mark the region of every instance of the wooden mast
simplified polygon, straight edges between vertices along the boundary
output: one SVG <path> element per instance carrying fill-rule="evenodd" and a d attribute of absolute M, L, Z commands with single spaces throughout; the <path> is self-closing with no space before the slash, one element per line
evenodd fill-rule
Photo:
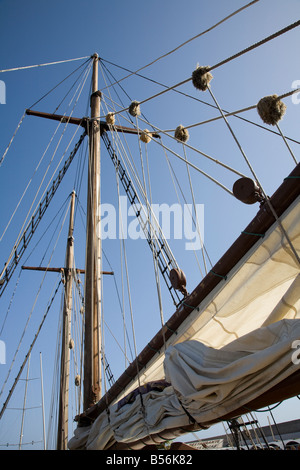
<path fill-rule="evenodd" d="M 100 357 L 101 345 L 100 323 L 101 305 L 101 281 L 100 277 L 101 273 L 101 246 L 98 208 L 100 204 L 100 123 L 99 119 L 100 113 L 100 100 L 101 94 L 98 90 L 98 55 L 94 53 L 93 60 L 92 95 L 91 96 L 91 118 L 88 124 L 89 146 L 88 179 L 87 210 L 87 233 L 86 256 L 85 279 L 85 333 L 84 356 L 84 372 L 83 393 L 84 409 L 89 407 L 100 399 L 101 395 L 101 361 Z"/>
<path fill-rule="evenodd" d="M 65 284 L 64 297 L 63 314 L 62 337 L 61 367 L 60 376 L 60 386 L 59 409 L 58 422 L 57 445 L 57 450 L 67 450 L 68 434 L 68 409 L 69 387 L 70 363 L 70 350 L 69 345 L 71 337 L 71 322 L 72 300 L 72 284 L 73 274 L 74 252 L 73 236 L 74 224 L 75 193 L 73 190 L 71 197 L 70 215 L 68 237 L 66 253 L 65 274 Z"/>

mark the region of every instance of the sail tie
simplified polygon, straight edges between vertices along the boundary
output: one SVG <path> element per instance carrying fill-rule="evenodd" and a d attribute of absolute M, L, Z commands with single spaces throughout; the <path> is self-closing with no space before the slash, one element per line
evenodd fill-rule
<path fill-rule="evenodd" d="M 256 236 L 259 237 L 264 238 L 265 234 L 255 233 L 243 231 L 241 233 L 243 234 Z"/>

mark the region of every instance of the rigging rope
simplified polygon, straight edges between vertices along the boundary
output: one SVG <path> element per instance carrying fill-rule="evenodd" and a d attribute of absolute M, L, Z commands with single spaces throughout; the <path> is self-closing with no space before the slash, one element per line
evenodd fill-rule
<path fill-rule="evenodd" d="M 32 307 L 30 312 L 18 345 L 16 350 L 10 367 L 5 381 L 4 381 L 0 394 L 0 398 L 2 394 L 9 377 L 13 366 L 25 335 L 29 322 L 41 291 L 44 281 L 46 277 L 47 271 L 45 271 L 37 293 Z M 57 236 L 57 239 L 52 251 L 47 267 L 49 267 L 53 256 L 63 228 L 68 212 L 68 209 L 65 213 L 63 221 L 59 232 Z M 4 410 L 4 408 L 0 414 L 0 420 Z M 36 338 L 34 341 L 35 342 Z"/>
<path fill-rule="evenodd" d="M 226 164 L 214 158 L 209 155 L 190 145 L 186 142 L 184 142 L 184 145 L 199 154 L 230 171 L 241 177 L 245 177 L 245 175 Z M 150 124 L 155 131 L 156 133 L 165 135 L 176 141 L 178 141 L 175 137 L 167 133 L 172 131 L 166 131 L 162 130 L 154 125 L 145 120 L 140 117 L 139 118 L 139 119 L 147 124 Z M 159 140 L 155 139 L 155 142 L 161 145 L 158 141 Z M 124 119 L 128 121 L 125 116 L 122 116 Z M 186 130 L 189 127 L 185 126 Z M 198 167 L 198 171 L 202 172 L 200 171 Z M 197 167 L 194 168 L 197 169 Z"/>
<path fill-rule="evenodd" d="M 137 373 L 137 379 L 140 387 L 140 376 L 139 365 L 137 359 L 138 355 L 137 354 L 137 348 L 135 331 L 132 305 L 132 301 L 131 297 L 130 288 L 129 276 L 127 260 L 124 237 L 123 232 L 123 226 L 122 215 L 119 211 L 119 216 L 121 217 L 120 221 L 121 231 L 121 238 L 120 243 L 122 243 L 123 247 L 124 267 L 125 265 L 126 278 L 128 294 L 129 307 L 130 313 L 132 333 L 134 346 L 135 357 L 135 361 Z M 120 201 L 119 172 L 118 168 L 116 168 L 116 180 L 117 184 L 118 200 Z M 118 206 L 120 207 L 120 202 Z"/>
<path fill-rule="evenodd" d="M 56 85 L 46 93 L 38 100 L 32 104 L 29 108 L 30 109 L 31 109 L 40 102 L 53 91 L 57 88 L 63 83 L 78 70 L 90 61 L 92 59 L 89 59 L 86 61 L 78 67 L 68 75 Z M 63 99 L 60 103 L 56 108 L 54 112 L 55 113 L 75 85 L 76 83 L 79 79 L 82 73 L 83 75 L 84 73 L 88 67 L 88 64 L 87 66 L 81 73 L 77 78 Z"/>
<path fill-rule="evenodd" d="M 152 195 L 151 188 L 149 166 L 147 150 L 147 145 L 145 142 L 146 161 L 147 165 L 148 181 L 150 200 L 150 202 L 147 196 L 147 191 L 145 174 L 142 151 L 141 147 L 140 132 L 138 126 L 138 118 L 136 115 L 136 126 L 138 129 L 138 133 L 139 139 L 138 139 L 143 179 L 144 187 L 144 192 L 146 196 L 147 215 L 148 223 L 148 228 L 152 255 L 153 259 L 154 269 L 158 299 L 160 316 L 161 323 L 161 327 L 163 327 L 165 323 L 164 320 L 162 302 L 160 285 L 158 273 L 158 262 L 157 253 L 154 247 L 153 240 L 154 235 L 151 220 Z M 163 331 L 163 340 L 164 348 L 166 348 L 166 344 L 164 330 Z"/>
<path fill-rule="evenodd" d="M 185 146 L 183 145 L 184 156 L 186 161 L 186 165 L 188 177 L 192 199 L 195 216 L 196 222 L 196 229 L 200 239 L 201 249 L 204 266 L 205 272 L 206 275 L 207 273 L 207 269 L 205 257 L 204 253 L 202 237 L 201 235 L 198 217 L 197 214 L 196 205 L 193 187 L 189 168 L 187 156 Z"/>
<path fill-rule="evenodd" d="M 138 72 L 148 67 L 171 54 L 175 52 L 190 42 L 206 34 L 214 29 L 232 17 L 251 6 L 258 2 L 260 0 L 254 0 L 230 14 L 209 28 L 203 31 L 197 35 L 189 39 L 175 48 L 159 57 L 154 60 L 146 65 L 138 69 L 134 72 L 131 72 L 130 75 L 123 77 L 122 79 L 115 83 L 113 85 L 117 84 L 133 75 L 137 75 Z M 100 57 L 99 60 L 103 60 Z"/>
<path fill-rule="evenodd" d="M 278 216 L 271 203 L 270 198 L 266 194 L 252 166 L 235 135 L 225 116 L 215 98 L 211 90 L 210 86 L 208 86 L 209 91 L 213 99 L 218 107 L 223 118 L 234 139 L 238 146 L 254 178 L 261 189 L 264 196 L 264 199 L 269 207 L 274 217 L 277 222 L 280 229 L 287 241 L 298 264 L 300 264 L 300 258 L 288 234 L 284 228 L 279 217 Z"/>
<path fill-rule="evenodd" d="M 276 125 L 276 126 L 282 138 L 288 149 L 288 150 L 292 157 L 294 162 L 297 164 L 298 163 L 297 160 L 288 143 L 287 140 L 283 134 L 277 122 Z"/>
<path fill-rule="evenodd" d="M 208 72 L 221 66 L 226 64 L 231 61 L 249 52 L 262 45 L 299 26 L 300 24 L 300 19 L 298 21 L 284 28 L 269 36 L 258 42 L 253 44 L 250 46 L 227 58 L 218 63 L 213 66 L 207 68 Z M 191 81 L 192 77 L 186 79 L 162 91 L 143 100 L 139 101 L 140 105 L 145 103 L 164 94 L 169 91 L 170 91 Z M 130 109 L 128 107 L 118 112 L 118 113 Z"/>
<path fill-rule="evenodd" d="M 257 104 L 255 104 L 232 112 L 228 112 L 224 110 L 221 107 L 220 109 L 216 106 L 216 110 L 217 109 L 221 110 L 224 115 L 226 118 L 230 116 L 239 117 L 238 114 L 241 113 L 251 110 L 253 110 L 257 108 Z M 224 118 L 223 117 L 222 115 L 207 120 L 196 123 L 191 125 L 185 126 L 186 129 L 190 129 L 201 125 L 213 122 Z M 295 93 L 299 93 L 300 89 L 299 87 L 298 89 L 296 89 L 281 95 L 276 98 L 279 100 L 290 96 L 294 94 Z M 250 122 L 250 123 L 269 131 L 277 135 L 281 135 L 281 133 L 278 133 L 256 123 L 244 119 L 245 121 Z M 294 139 L 284 136 L 285 138 L 294 142 L 300 144 L 300 142 Z M 173 130 L 167 130 L 169 131 L 164 131 L 166 132 L 170 132 Z"/>
<path fill-rule="evenodd" d="M 61 280 L 60 280 L 48 307 L 40 324 L 37 332 L 31 344 L 28 352 L 20 368 L 19 372 L 16 377 L 13 385 L 4 403 L 0 413 L 0 419 L 1 419 L 9 401 L 13 393 L 17 383 L 24 368 L 28 359 L 30 352 L 31 352 L 40 332 L 44 323 L 46 319 L 53 302 L 60 286 Z M 11 370 L 10 368 L 9 374 L 4 384 L 5 385 L 10 374 Z M 3 388 L 2 388 L 1 393 L 2 395 L 3 389 Z M 13 361 L 12 366 L 14 362 L 15 361 Z"/>
<path fill-rule="evenodd" d="M 17 237 L 17 239 L 14 246 L 17 246 L 20 241 L 20 238 L 23 232 L 24 227 L 28 219 L 39 192 L 45 179 L 58 148 L 69 123 L 69 120 L 73 113 L 76 106 L 89 73 L 90 67 L 85 76 L 85 77 L 78 87 L 72 99 L 69 104 L 74 100 L 80 85 L 81 89 L 77 98 L 74 104 L 70 115 L 64 127 L 64 129 L 55 149 L 44 175 L 38 189 L 33 201 L 28 211 L 22 226 Z M 51 139 L 38 165 L 35 170 L 33 175 L 26 188 L 4 232 L 1 237 L 1 241 L 5 232 L 7 229 L 18 208 L 21 201 L 26 193 L 29 186 L 46 153 L 61 123 L 60 122 Z M 52 179 L 58 168 L 63 158 L 75 136 L 80 126 L 78 126 L 73 136 L 61 158 L 49 182 L 40 198 L 35 210 L 36 211 L 50 184 Z M 10 261 L 15 251 L 13 250 L 6 264 L 7 265 Z M 2 273 L 5 271 L 5 267 Z"/>
<path fill-rule="evenodd" d="M 196 227 L 196 223 L 192 213 L 190 210 L 189 206 L 186 199 L 180 184 L 173 168 L 170 161 L 169 160 L 166 149 L 164 147 L 164 153 L 172 181 L 177 198 L 179 204 L 181 205 L 181 202 L 176 188 L 175 181 L 175 179 L 185 204 L 188 209 L 191 218 L 195 227 Z M 195 249 L 193 249 L 193 252 L 201 275 L 203 278 L 203 275 L 198 257 Z M 203 243 L 203 247 L 205 251 L 207 257 L 212 267 L 212 264 L 210 260 L 207 252 Z"/>
<path fill-rule="evenodd" d="M 54 132 L 48 144 L 31 177 L 26 187 L 23 192 L 22 196 L 20 197 L 18 202 L 5 228 L 1 236 L 0 241 L 1 242 L 15 215 L 21 203 L 29 188 L 38 169 L 43 161 L 44 158 L 57 132 L 61 124 L 61 122 L 60 121 Z M 30 212 L 30 208 L 20 231 L 19 236 L 22 231 L 27 220 Z M 49 169 L 50 164 L 51 164 L 51 160 L 48 167 Z M 44 182 L 42 181 L 41 185 Z M 54 155 L 53 155 L 52 159 L 53 159 Z"/>
<path fill-rule="evenodd" d="M 266 131 L 277 135 L 281 135 L 279 133 L 263 125 L 262 125 L 238 115 L 240 113 L 247 111 L 251 109 L 255 109 L 257 105 L 252 106 L 232 112 L 222 109 L 222 110 L 226 117 L 231 116 L 235 117 L 248 123 L 265 130 Z M 215 109 L 218 109 L 217 106 L 200 99 L 198 97 L 188 94 L 174 88 L 173 91 L 181 95 Z M 184 128 L 188 129 L 204 124 L 212 122 L 217 120 L 222 119 L 222 116 L 218 116 L 211 119 L 187 126 Z M 143 75 L 137 74 L 137 76 L 154 83 L 165 88 L 168 88 L 168 86 Z M 132 73 L 134 73 L 130 70 L 113 63 L 107 60 L 101 59 L 101 64 L 104 61 L 116 67 L 123 69 Z M 300 141 L 287 136 L 284 136 L 285 139 L 291 141 L 300 145 Z M 287 97 L 290 93 L 282 95 L 278 98 L 281 99 Z M 121 86 L 121 90 L 122 89 L 129 99 L 131 99 L 127 94 Z M 297 89 L 291 93 L 292 94 L 300 91 Z M 173 129 L 165 132 L 174 132 L 174 129 Z M 120 99 L 123 109 L 125 106 Z M 113 76 L 109 70 L 107 71 Z"/>
<path fill-rule="evenodd" d="M 2 157 L 1 158 L 0 163 L 0 167 L 1 167 L 9 149 L 20 127 L 25 117 L 26 113 L 26 111 L 25 110 L 21 118 L 9 143 Z"/>
<path fill-rule="evenodd" d="M 85 56 L 83 57 L 76 58 L 72 59 L 68 59 L 54 62 L 45 63 L 34 65 L 26 66 L 22 66 L 14 68 L 0 70 L 0 73 L 15 71 L 33 68 L 45 66 L 54 65 L 62 63 L 65 63 L 80 60 L 89 58 L 92 56 Z"/>

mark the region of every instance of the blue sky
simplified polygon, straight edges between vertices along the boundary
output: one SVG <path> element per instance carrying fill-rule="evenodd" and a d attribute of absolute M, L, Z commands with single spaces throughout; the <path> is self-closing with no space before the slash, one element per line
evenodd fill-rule
<path fill-rule="evenodd" d="M 49 2 L 42 0 L 0 0 L 0 70 L 89 56 L 96 52 L 105 60 L 134 71 L 156 59 L 248 3 L 240 0 L 212 1 L 188 0 L 183 4 L 177 0 L 142 2 L 135 0 L 106 2 L 93 0 L 84 2 L 66 0 Z M 139 73 L 153 80 L 171 86 L 188 78 L 197 65 L 214 65 L 299 19 L 300 0 L 261 0 L 202 37 L 195 40 Z M 297 46 L 299 42 L 299 27 L 283 36 L 213 71 L 212 89 L 222 108 L 231 111 L 256 104 L 261 97 L 274 93 L 281 94 L 291 91 L 294 81 L 300 80 Z M 57 124 L 26 116 L 0 170 L 1 225 L 2 233 Z M 205 244 L 213 265 L 255 215 L 258 206 L 244 206 L 198 173 L 192 173 L 196 201 L 204 206 Z M 4 152 L 24 111 L 84 62 L 80 60 L 62 64 L 2 73 L 0 77 L 6 84 L 6 104 L 0 105 L 0 158 Z M 287 174 L 293 169 L 294 163 L 280 137 L 232 117 L 231 123 L 267 194 L 271 195 Z M 154 297 L 153 274 L 147 264 L 152 260 L 140 241 L 129 245 L 130 272 L 137 275 L 138 280 L 132 280 L 134 309 L 137 313 L 138 351 L 159 330 L 159 324 L 157 301 Z M 171 91 L 144 104 L 142 110 L 150 122 L 161 129 L 174 129 L 180 124 L 189 125 L 217 116 L 217 110 Z M 215 158 L 233 166 L 248 177 L 249 170 L 224 123 L 217 121 L 190 129 L 190 144 Z M 15 346 L 14 333 L 19 338 L 41 280 L 40 274 L 30 273 L 25 281 L 23 272 L 20 296 L 14 300 L 11 322 L 3 334 L 7 349 L 7 366 L 0 365 L 0 382 L 6 375 Z M 176 197 L 170 181 L 165 176 L 166 165 L 162 153 L 154 144 L 149 149 L 154 202 L 176 203 Z M 131 99 L 142 101 L 162 90 L 161 86 L 140 77 L 132 77 L 120 83 L 127 94 L 119 89 L 124 105 L 128 106 Z M 0 263 L 5 263 L 39 180 L 33 185 L 0 244 Z M 182 249 L 181 241 L 174 240 L 171 247 L 186 274 L 190 291 L 201 279 L 191 254 Z M 299 106 L 290 97 L 285 100 L 287 111 L 280 125 L 283 133 L 297 141 L 299 133 Z M 231 189 L 236 177 L 189 150 L 188 158 Z M 114 174 L 111 163 L 104 151 L 102 158 L 102 201 L 115 204 Z M 75 161 L 49 209 L 48 221 L 52 219 L 73 188 L 78 167 Z M 33 108 L 52 113 L 73 81 L 73 77 Z M 38 348 L 46 346 L 45 357 L 47 371 L 45 380 L 50 389 L 52 374 L 50 352 L 55 346 L 56 336 L 48 346 L 48 333 L 43 333 Z M 84 261 L 84 230 L 78 213 L 79 234 L 75 239 L 77 261 L 81 266 Z M 87 114 L 89 86 L 85 86 L 74 115 L 81 117 Z M 1 300 L 1 313 L 5 316 L 17 278 L 16 273 Z M 195 90 L 190 82 L 179 88 L 184 93 L 211 103 L 210 97 Z M 108 351 L 117 358 L 116 376 L 120 373 L 122 360 L 117 349 L 108 337 Z M 128 73 L 104 61 L 113 77 L 119 80 Z M 32 338 L 34 323 L 39 324 L 43 310 L 41 301 L 39 313 L 32 317 L 27 346 Z M 104 301 L 105 307 L 115 295 L 111 279 L 104 279 L 109 295 Z M 65 242 L 62 234 L 62 247 L 50 264 L 59 265 L 64 256 Z M 119 256 L 114 252 L 110 260 L 120 282 Z M 165 297 L 164 302 L 166 319 L 173 313 L 173 305 Z M 56 312 L 49 322 L 48 329 L 55 335 L 57 319 Z M 175 168 L 182 173 L 185 169 L 175 156 L 169 156 Z M 256 112 L 252 110 L 243 117 L 261 124 Z M 36 250 L 29 263 L 34 266 L 43 252 Z M 79 197 L 85 208 L 85 182 Z M 31 365 L 39 369 L 38 349 Z M 112 322 L 118 306 L 108 307 Z M 292 142 L 290 147 L 299 156 L 299 144 Z M 47 301 L 52 287 L 48 286 L 42 296 Z M 99 73 L 99 89 L 106 85 Z M 107 253 L 114 245 L 109 243 L 104 246 Z M 39 234 L 48 224 L 43 221 Z M 178 152 L 179 145 L 173 142 L 173 148 Z M 147 261 L 140 261 L 145 252 Z M 138 159 L 138 149 L 135 141 L 135 151 Z M 189 187 L 185 178 L 183 185 Z"/>

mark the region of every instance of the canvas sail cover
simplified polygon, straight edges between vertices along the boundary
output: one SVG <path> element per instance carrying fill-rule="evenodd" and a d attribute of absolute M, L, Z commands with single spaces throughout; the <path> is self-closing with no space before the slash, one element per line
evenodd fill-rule
<path fill-rule="evenodd" d="M 147 369 L 140 374 L 140 383 L 132 382 L 123 394 L 88 427 L 78 427 L 69 444 L 69 449 L 107 449 L 116 442 L 131 443 L 152 435 L 157 435 L 169 430 L 173 438 L 181 433 L 180 428 L 195 422 L 205 427 L 254 399 L 298 370 L 298 360 L 294 348 L 300 338 L 300 303 L 299 299 L 300 285 L 299 264 L 290 246 L 300 253 L 300 198 L 298 197 L 281 218 L 281 223 L 289 238 L 290 244 L 276 222 L 230 272 L 227 276 L 186 319 L 169 341 L 165 356 L 158 355 L 152 359 Z M 120 407 L 119 400 L 142 384 L 161 379 L 166 381 L 163 390 L 152 390 L 142 395 L 137 393 L 135 400 Z"/>

